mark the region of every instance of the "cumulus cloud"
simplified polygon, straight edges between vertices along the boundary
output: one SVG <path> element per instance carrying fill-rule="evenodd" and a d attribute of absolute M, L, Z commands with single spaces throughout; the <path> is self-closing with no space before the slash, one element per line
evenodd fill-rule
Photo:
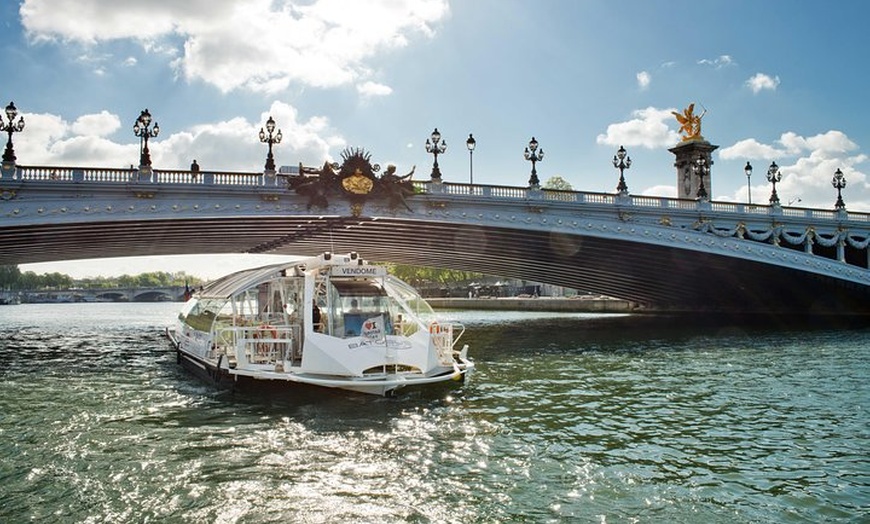
<path fill-rule="evenodd" d="M 363 97 L 386 96 L 392 93 L 392 88 L 386 85 L 370 81 L 367 81 L 357 86 L 357 90 Z"/>
<path fill-rule="evenodd" d="M 75 134 L 89 136 L 106 136 L 116 131 L 122 126 L 118 116 L 104 110 L 97 114 L 83 115 L 74 122 L 71 127 L 71 131 Z"/>
<path fill-rule="evenodd" d="M 671 146 L 681 141 L 678 133 L 670 128 L 666 122 L 674 121 L 674 116 L 670 113 L 676 109 L 659 109 L 652 107 L 637 110 L 632 113 L 633 119 L 608 125 L 606 133 L 597 136 L 596 141 L 599 144 L 617 146 L 621 145 L 628 146 L 639 146 L 652 149 Z"/>
<path fill-rule="evenodd" d="M 299 161 L 318 166 L 329 158 L 329 150 L 345 146 L 345 140 L 330 128 L 328 118 L 313 117 L 301 122 L 296 109 L 288 104 L 275 101 L 255 122 L 240 117 L 225 121 L 204 123 L 148 142 L 154 167 L 160 169 L 186 169 L 195 158 L 204 171 L 217 168 L 226 171 L 262 171 L 265 158 L 263 146 L 256 138 L 262 124 L 272 115 L 283 134 L 282 142 L 274 146 L 275 162 L 280 165 L 283 158 L 293 158 L 293 164 Z M 55 115 L 45 114 L 26 114 L 28 126 L 34 128 L 31 132 L 23 134 L 16 143 L 16 151 L 20 159 L 27 159 L 27 164 L 42 165 L 84 165 L 97 167 L 124 168 L 139 164 L 139 142 L 119 143 L 105 137 L 121 125 L 118 116 L 104 112 L 94 115 L 84 115 L 70 123 Z"/>
<path fill-rule="evenodd" d="M 772 144 L 762 144 L 753 138 L 741 140 L 733 145 L 720 150 L 719 155 L 722 160 L 759 158 L 773 160 L 778 158 L 794 156 L 809 152 L 815 155 L 841 156 L 859 147 L 841 131 L 831 130 L 824 133 L 805 138 L 793 132 L 785 132 Z"/>
<path fill-rule="evenodd" d="M 673 185 L 656 185 L 642 190 L 640 194 L 644 196 L 653 196 L 660 197 L 677 198 L 677 187 Z"/>
<path fill-rule="evenodd" d="M 636 74 L 636 77 L 638 85 L 641 90 L 647 89 L 651 82 L 651 75 L 646 71 L 641 71 Z"/>
<path fill-rule="evenodd" d="M 780 80 L 778 76 L 771 77 L 771 76 L 761 73 L 757 73 L 746 81 L 746 85 L 756 94 L 763 90 L 768 90 L 772 91 L 776 90 L 780 83 Z"/>
<path fill-rule="evenodd" d="M 760 164 L 756 162 L 753 178 L 759 182 L 752 186 L 752 194 L 765 203 L 771 189 L 765 178 L 770 160 L 779 166 L 782 177 L 776 188 L 783 203 L 800 200 L 802 206 L 829 208 L 833 206 L 835 192 L 831 185 L 832 176 L 839 168 L 846 176 L 849 188 L 842 193 L 849 210 L 870 211 L 870 187 L 866 173 L 861 169 L 868 159 L 868 155 L 858 152 L 858 145 L 839 130 L 830 130 L 824 133 L 806 137 L 793 132 L 785 132 L 772 144 L 763 144 L 754 139 L 745 139 L 721 150 L 719 156 L 724 160 L 764 161 Z M 747 189 L 745 185 L 736 191 L 734 200 L 746 200 Z"/>
<path fill-rule="evenodd" d="M 140 44 L 146 52 L 177 55 L 171 63 L 179 75 L 189 81 L 201 80 L 227 92 L 239 89 L 271 93 L 287 88 L 292 83 L 318 87 L 331 87 L 358 82 L 371 73 L 367 63 L 380 52 L 405 47 L 414 35 L 429 37 L 434 34 L 434 26 L 449 14 L 448 0 L 374 0 L 365 2 L 276 0 L 187 0 L 183 2 L 118 2 L 114 0 L 82 0 L 75 2 L 60 0 L 23 0 L 20 9 L 22 23 L 32 40 L 75 42 L 90 48 L 111 40 L 129 40 Z"/>

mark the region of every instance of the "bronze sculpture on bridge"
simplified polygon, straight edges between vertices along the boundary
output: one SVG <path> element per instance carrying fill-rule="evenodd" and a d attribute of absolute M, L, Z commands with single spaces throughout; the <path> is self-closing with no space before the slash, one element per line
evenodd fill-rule
<path fill-rule="evenodd" d="M 359 217 L 366 201 L 371 197 L 385 197 L 390 207 L 396 207 L 401 204 L 410 212 L 406 198 L 414 194 L 414 188 L 411 179 L 415 169 L 401 176 L 395 174 L 396 169 L 395 165 L 388 165 L 386 172 L 380 178 L 376 174 L 380 169 L 379 164 L 372 164 L 370 160 L 372 154 L 360 148 L 351 149 L 347 148 L 342 153 L 343 164 L 325 162 L 323 166 L 319 169 L 300 166 L 299 175 L 288 177 L 288 184 L 295 192 L 308 198 L 308 210 L 312 207 L 326 208 L 329 204 L 329 197 L 342 196 L 351 201 L 352 214 Z"/>

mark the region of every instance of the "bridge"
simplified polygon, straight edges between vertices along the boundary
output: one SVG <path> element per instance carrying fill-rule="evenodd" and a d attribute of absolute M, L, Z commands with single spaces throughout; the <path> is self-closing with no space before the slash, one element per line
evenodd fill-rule
<path fill-rule="evenodd" d="M 365 155 L 350 155 L 342 166 L 326 164 L 321 168 L 300 167 L 292 172 L 209 172 L 151 169 L 150 165 L 129 169 L 17 165 L 5 163 L 0 182 L 0 265 L 119 256 L 223 253 L 263 253 L 296 255 L 356 251 L 367 259 L 472 271 L 559 285 L 630 300 L 642 307 L 678 311 L 765 314 L 769 313 L 870 314 L 870 214 L 828 210 L 630 195 L 452 183 L 396 176 L 392 170 L 378 176 Z"/>
<path fill-rule="evenodd" d="M 47 291 L 43 290 L 19 290 L 14 293 L 29 302 L 103 302 L 107 301 L 116 302 L 146 302 L 169 301 L 180 301 L 184 299 L 186 290 L 185 286 L 154 286 L 150 287 L 123 287 L 101 288 L 84 288 Z"/>

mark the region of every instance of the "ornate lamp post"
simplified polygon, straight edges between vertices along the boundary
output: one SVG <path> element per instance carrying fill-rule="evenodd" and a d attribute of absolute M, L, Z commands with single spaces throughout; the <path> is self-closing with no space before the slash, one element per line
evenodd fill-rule
<path fill-rule="evenodd" d="M 781 179 L 781 174 L 779 170 L 779 167 L 774 160 L 770 166 L 767 172 L 767 179 L 772 185 L 772 192 L 769 201 L 770 205 L 779 205 L 780 201 L 776 189 L 776 185 Z"/>
<path fill-rule="evenodd" d="M 145 171 L 150 170 L 151 164 L 150 153 L 148 147 L 148 140 L 159 135 L 159 125 L 155 121 L 153 129 L 149 129 L 153 118 L 147 108 L 140 113 L 133 126 L 134 135 L 140 138 L 140 171 Z"/>
<path fill-rule="evenodd" d="M 441 174 L 437 159 L 439 154 L 445 153 L 447 146 L 446 141 L 442 141 L 440 132 L 435 128 L 431 134 L 430 138 L 426 140 L 425 147 L 427 153 L 433 154 L 434 159 L 431 177 L 432 181 L 437 182 L 441 182 Z"/>
<path fill-rule="evenodd" d="M 620 195 L 628 195 L 628 188 L 624 178 L 624 170 L 630 168 L 631 164 L 631 160 L 623 146 L 621 145 L 613 159 L 613 166 L 619 170 L 620 175 L 617 190 Z"/>
<path fill-rule="evenodd" d="M 529 186 L 532 188 L 538 188 L 540 184 L 536 171 L 536 163 L 543 160 L 544 154 L 543 148 L 539 150 L 539 144 L 533 136 L 524 152 L 524 158 L 532 163 L 531 175 L 529 181 Z"/>
<path fill-rule="evenodd" d="M 280 128 L 274 135 L 276 124 L 272 117 L 270 116 L 266 123 L 266 131 L 261 127 L 259 134 L 259 138 L 262 143 L 268 144 L 268 151 L 265 166 L 265 174 L 274 174 L 276 170 L 274 160 L 272 149 L 273 144 L 277 144 L 281 142 L 282 138 L 282 134 Z"/>
<path fill-rule="evenodd" d="M 838 167 L 833 177 L 832 182 L 833 187 L 837 189 L 838 195 L 837 200 L 835 204 L 835 211 L 841 211 L 845 210 L 845 204 L 842 198 L 841 193 L 842 189 L 846 187 L 846 180 L 843 173 Z"/>
<path fill-rule="evenodd" d="M 0 132 L 8 132 L 8 138 L 5 150 L 2 158 L 4 166 L 9 165 L 14 166 L 16 158 L 13 147 L 12 136 L 14 132 L 21 132 L 24 128 L 25 124 L 23 116 L 19 118 L 17 123 L 14 122 L 15 118 L 19 113 L 13 102 L 9 102 L 11 103 L 4 109 L 8 120 L 8 124 L 4 124 L 1 116 L 0 119 Z"/>
<path fill-rule="evenodd" d="M 470 184 L 473 185 L 473 152 L 476 146 L 476 142 L 471 133 L 466 141 L 466 145 L 469 151 L 469 155 L 470 161 L 469 159 Z"/>
<path fill-rule="evenodd" d="M 700 182 L 697 193 L 697 199 L 706 201 L 708 198 L 708 194 L 704 183 L 705 177 L 710 173 L 710 168 L 705 157 L 700 155 L 693 166 L 693 170 L 700 177 Z"/>
<path fill-rule="evenodd" d="M 753 168 L 748 160 L 745 167 L 744 166 L 744 171 L 746 175 L 747 179 L 748 202 L 751 206 L 751 189 L 750 180 Z"/>

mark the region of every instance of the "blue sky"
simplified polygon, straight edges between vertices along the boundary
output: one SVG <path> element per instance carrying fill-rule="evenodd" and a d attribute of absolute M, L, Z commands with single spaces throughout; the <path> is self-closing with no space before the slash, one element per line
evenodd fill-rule
<path fill-rule="evenodd" d="M 765 203 L 771 190 L 763 175 L 772 160 L 782 167 L 783 181 L 776 187 L 783 202 L 831 209 L 836 197 L 830 178 L 839 167 L 849 182 L 843 194 L 848 209 L 870 211 L 867 93 L 870 46 L 865 27 L 870 4 L 858 0 L 837 2 L 778 0 L 753 1 L 529 0 L 204 0 L 135 2 L 114 0 L 25 0 L 0 4 L 0 65 L 5 73 L 0 84 L 0 99 L 14 100 L 28 126 L 14 138 L 19 163 L 119 167 L 138 163 L 138 140 L 131 131 L 134 120 L 147 106 L 162 131 L 150 144 L 155 168 L 186 168 L 195 157 L 204 169 L 261 171 L 266 153 L 256 134 L 267 118 L 273 116 L 285 139 L 274 149 L 278 165 L 321 165 L 325 159 L 338 159 L 344 147 L 364 147 L 379 164 L 395 163 L 401 173 L 416 165 L 416 178 L 428 178 L 432 161 L 423 144 L 436 126 L 449 146 L 439 162 L 445 181 L 468 182 L 470 157 L 464 145 L 469 133 L 475 136 L 474 182 L 487 184 L 526 185 L 531 167 L 521 154 L 533 135 L 547 154 L 537 166 L 541 181 L 558 174 L 580 190 L 614 192 L 619 177 L 610 160 L 622 144 L 634 162 L 625 175 L 631 193 L 676 196 L 676 177 L 670 148 L 680 141 L 671 111 L 704 106 L 703 136 L 721 148 L 713 155 L 712 192 L 715 200 L 746 201 L 747 189 L 743 167 L 748 159 L 755 167 L 751 181 L 753 201 Z M 166 261 L 122 262 L 24 266 L 38 272 L 58 270 L 78 276 L 173 268 L 210 277 L 224 265 L 205 272 L 201 258 L 174 257 Z"/>

